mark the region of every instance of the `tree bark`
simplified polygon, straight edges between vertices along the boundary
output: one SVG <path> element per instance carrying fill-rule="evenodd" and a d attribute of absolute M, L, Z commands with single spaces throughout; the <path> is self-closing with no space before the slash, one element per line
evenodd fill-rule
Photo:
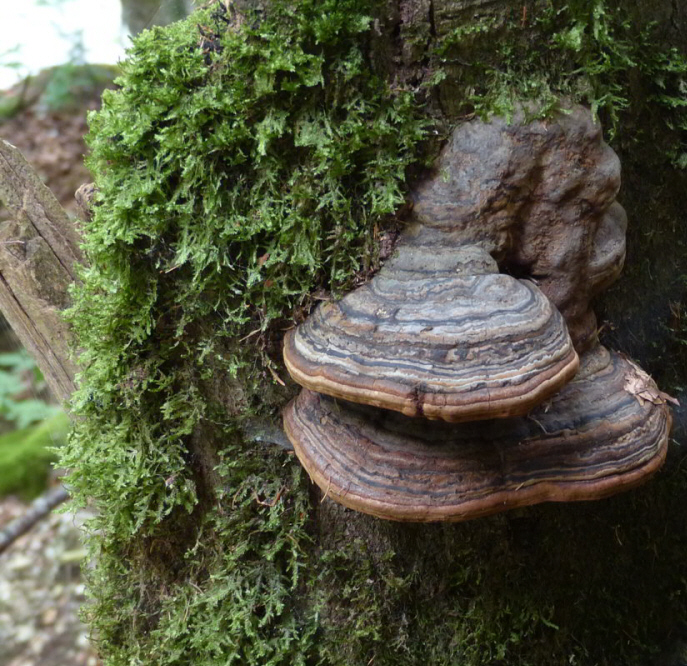
<path fill-rule="evenodd" d="M 148 29 L 156 25 L 166 25 L 174 21 L 180 20 L 189 14 L 193 8 L 190 0 L 170 0 L 164 4 L 157 0 L 150 1 L 146 0 L 122 0 L 122 18 L 129 31 L 134 35 L 145 29 Z"/>

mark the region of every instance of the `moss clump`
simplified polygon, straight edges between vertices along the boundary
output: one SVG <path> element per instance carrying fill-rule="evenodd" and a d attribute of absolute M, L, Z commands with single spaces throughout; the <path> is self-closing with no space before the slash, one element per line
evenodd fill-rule
<path fill-rule="evenodd" d="M 293 593 L 304 587 L 303 553 L 308 506 L 302 471 L 278 453 L 246 452 L 242 446 L 234 445 L 224 449 L 219 471 L 225 485 L 217 491 L 215 509 L 206 513 L 197 525 L 190 526 L 182 517 L 176 524 L 177 535 L 171 536 L 163 530 L 149 530 L 145 538 L 127 552 L 128 558 L 108 539 L 95 545 L 101 563 L 91 576 L 90 585 L 95 604 L 87 612 L 96 629 L 100 647 L 110 663 L 184 666 L 188 664 L 303 665 L 311 648 L 316 619 L 312 611 L 298 606 Z"/>
<path fill-rule="evenodd" d="M 190 484 L 173 497 L 159 484 L 171 475 L 187 476 L 184 438 L 207 416 L 197 383 L 217 373 L 243 377 L 246 410 L 261 397 L 263 378 L 254 359 L 271 364 L 263 345 L 235 345 L 232 356 L 221 355 L 222 344 L 253 332 L 266 332 L 275 319 L 293 311 L 315 287 L 343 288 L 361 267 L 359 257 L 370 257 L 373 236 L 382 220 L 402 203 L 404 171 L 426 123 L 418 118 L 409 92 L 393 91 L 369 71 L 359 42 L 369 26 L 369 2 L 300 3 L 297 12 L 279 4 L 253 28 L 247 21 L 237 28 L 222 4 L 198 13 L 188 21 L 143 33 L 134 43 L 117 92 L 105 92 L 102 111 L 91 115 L 90 162 L 100 194 L 93 222 L 88 226 L 85 247 L 91 266 L 83 271 L 84 286 L 76 288 L 71 319 L 80 337 L 83 388 L 74 400 L 85 421 L 77 427 L 74 441 L 98 448 L 88 463 L 73 461 L 72 488 L 106 501 L 113 516 L 123 513 L 109 501 L 129 505 L 133 498 L 121 494 L 124 487 L 140 497 L 123 528 L 132 533 L 148 521 L 157 522 L 175 506 L 192 507 L 196 497 Z"/>
<path fill-rule="evenodd" d="M 102 110 L 90 116 L 90 162 L 99 192 L 93 221 L 87 226 L 85 250 L 91 265 L 83 271 L 70 316 L 81 350 L 81 387 L 72 401 L 79 418 L 61 463 L 72 470 L 68 480 L 77 502 L 94 501 L 100 512 L 92 526 L 98 566 L 92 575 L 92 624 L 109 663 L 188 663 L 301 664 L 314 617 L 297 618 L 288 599 L 301 583 L 298 574 L 305 547 L 306 495 L 290 462 L 270 455 L 266 461 L 241 445 L 236 429 L 248 414 L 275 409 L 274 401 L 265 403 L 265 385 L 271 381 L 271 330 L 306 302 L 314 289 L 341 290 L 374 262 L 374 239 L 384 221 L 403 201 L 405 171 L 427 124 L 409 91 L 392 87 L 373 73 L 363 53 L 376 3 L 365 0 L 306 0 L 293 9 L 287 2 L 272 3 L 269 16 L 234 16 L 225 3 L 216 3 L 184 22 L 140 34 L 123 66 L 119 90 L 105 93 Z M 219 384 L 232 393 L 233 405 L 223 404 Z M 277 497 L 273 508 L 261 504 Z"/>
<path fill-rule="evenodd" d="M 611 140 L 637 109 L 632 107 L 633 100 L 661 115 L 661 126 L 673 136 L 674 143 L 667 156 L 680 168 L 687 166 L 687 104 L 685 98 L 687 79 L 687 56 L 674 48 L 663 46 L 655 23 L 632 16 L 623 0 L 575 0 L 564 2 L 547 0 L 520 4 L 497 15 L 486 13 L 441 34 L 433 45 L 430 56 L 444 109 L 457 116 L 473 113 L 481 117 L 497 114 L 509 116 L 521 100 L 533 100 L 537 116 L 545 116 L 559 108 L 561 96 L 586 104 L 600 117 Z"/>

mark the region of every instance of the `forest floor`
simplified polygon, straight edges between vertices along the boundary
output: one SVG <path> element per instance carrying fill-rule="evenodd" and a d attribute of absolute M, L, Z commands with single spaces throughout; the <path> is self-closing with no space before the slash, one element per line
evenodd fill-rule
<path fill-rule="evenodd" d="M 79 608 L 85 601 L 84 586 L 80 569 L 85 557 L 80 526 L 88 515 L 84 511 L 77 514 L 53 512 L 10 546 L 0 557 L 0 666 L 97 666 L 101 663 L 88 637 L 88 630 L 79 619 Z M 0 527 L 23 514 L 29 505 L 13 497 L 0 499 Z"/>

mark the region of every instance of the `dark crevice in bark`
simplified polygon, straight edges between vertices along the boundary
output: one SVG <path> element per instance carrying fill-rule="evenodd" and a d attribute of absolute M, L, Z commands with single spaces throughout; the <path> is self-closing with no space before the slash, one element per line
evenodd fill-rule
<path fill-rule="evenodd" d="M 682 30 L 679 21 L 679 16 L 680 12 L 678 2 L 678 0 L 672 0 L 671 6 L 671 10 L 670 21 L 671 25 L 679 36 L 682 36 Z"/>
<path fill-rule="evenodd" d="M 397 21 L 395 21 L 391 31 L 390 36 L 393 47 L 394 59 L 396 63 L 400 63 L 402 59 L 403 42 L 402 35 L 403 13 L 403 8 L 404 0 L 398 0 L 396 10 Z"/>
<path fill-rule="evenodd" d="M 430 0 L 428 16 L 429 22 L 430 38 L 428 46 L 436 39 L 437 35 L 436 25 L 435 18 L 435 13 L 434 0 Z"/>

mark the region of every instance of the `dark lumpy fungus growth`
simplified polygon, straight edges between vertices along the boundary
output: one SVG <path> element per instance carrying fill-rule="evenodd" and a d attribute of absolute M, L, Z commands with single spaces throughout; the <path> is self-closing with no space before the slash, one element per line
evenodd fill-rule
<path fill-rule="evenodd" d="M 671 418 L 664 397 L 649 376 L 628 359 L 599 345 L 591 299 L 618 277 L 624 261 L 626 213 L 615 200 L 620 184 L 620 160 L 603 141 L 600 127 L 585 108 L 574 107 L 552 120 L 527 121 L 522 113 L 513 120 L 470 121 L 456 127 L 429 177 L 413 190 L 413 213 L 392 257 L 372 279 L 337 302 L 322 303 L 306 321 L 285 336 L 284 359 L 290 374 L 305 390 L 284 409 L 284 426 L 302 464 L 327 496 L 351 508 L 387 519 L 416 521 L 463 520 L 538 502 L 596 499 L 639 484 L 659 468 L 665 457 Z"/>

